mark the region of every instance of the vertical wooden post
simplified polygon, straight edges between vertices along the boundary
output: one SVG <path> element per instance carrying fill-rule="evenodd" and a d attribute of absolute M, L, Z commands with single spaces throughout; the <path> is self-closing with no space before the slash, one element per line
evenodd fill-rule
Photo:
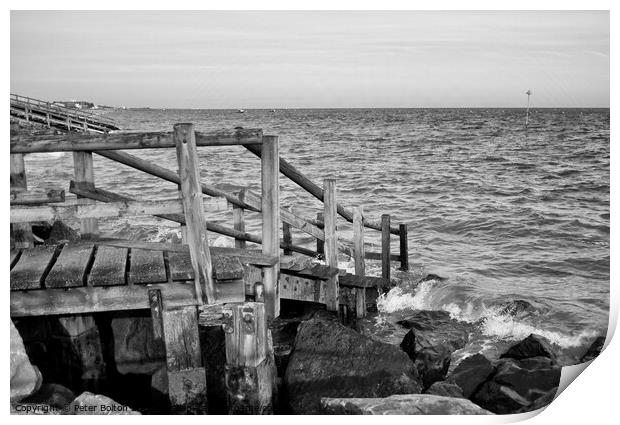
<path fill-rule="evenodd" d="M 165 345 L 169 398 L 173 412 L 180 413 L 207 413 L 207 398 L 206 375 L 202 362 L 198 325 L 198 311 L 194 305 L 177 309 L 163 310 L 162 321 L 163 334 Z"/>
<path fill-rule="evenodd" d="M 261 169 L 261 192 L 262 198 L 261 202 L 262 216 L 262 254 L 279 257 L 280 242 L 279 236 L 279 141 L 277 136 L 264 136 L 262 140 Z M 279 316 L 280 310 L 279 287 L 278 283 L 279 261 L 273 266 L 263 268 L 263 276 L 264 292 L 266 315 L 269 320 Z"/>
<path fill-rule="evenodd" d="M 353 209 L 353 218 L 354 252 L 355 274 L 359 276 L 365 276 L 365 255 L 364 238 L 363 215 L 363 208 L 361 206 Z"/>
<path fill-rule="evenodd" d="M 244 209 L 234 204 L 233 209 L 233 225 L 234 229 L 241 232 L 245 232 Z M 246 248 L 246 240 L 235 239 L 235 248 Z"/>
<path fill-rule="evenodd" d="M 74 151 L 73 153 L 75 180 L 78 184 L 86 187 L 92 191 L 95 187 L 94 174 L 92 153 L 83 151 Z M 98 222 L 96 218 L 84 218 L 80 220 L 80 233 L 82 239 L 95 239 L 98 235 Z M 95 204 L 95 201 L 87 198 L 82 198 L 78 196 L 78 200 L 81 198 L 80 203 L 86 205 Z"/>
<path fill-rule="evenodd" d="M 215 286 L 213 278 L 211 257 L 208 242 L 208 237 L 205 223 L 200 176 L 194 129 L 193 124 L 175 124 L 173 130 L 173 137 L 175 141 L 184 210 L 187 229 L 187 243 L 189 247 L 191 260 L 195 275 L 196 294 L 198 299 L 205 303 L 215 304 Z"/>
<path fill-rule="evenodd" d="M 317 239 L 317 253 L 324 256 L 325 251 L 324 250 L 324 241 Z M 317 221 L 322 222 L 324 222 L 324 216 L 323 212 L 318 212 L 317 215 Z"/>
<path fill-rule="evenodd" d="M 24 155 L 22 154 L 10 154 L 10 186 L 11 190 L 27 190 L 27 183 L 25 170 Z M 16 248 L 30 248 L 34 246 L 34 240 L 30 223 L 13 223 L 12 226 L 15 245 Z"/>
<path fill-rule="evenodd" d="M 400 249 L 400 256 L 401 270 L 405 271 L 409 270 L 408 251 L 408 231 L 407 224 L 399 224 Z"/>
<path fill-rule="evenodd" d="M 224 324 L 226 351 L 225 379 L 229 412 L 233 414 L 261 414 L 272 413 L 272 402 L 275 374 L 275 364 L 272 358 L 273 354 L 269 342 L 265 304 L 258 302 L 243 303 L 226 305 L 224 312 Z"/>
<path fill-rule="evenodd" d="M 365 276 L 365 254 L 364 237 L 363 214 L 363 207 L 361 206 L 353 209 L 353 222 L 355 274 L 359 276 Z M 357 318 L 362 318 L 366 316 L 366 289 L 362 287 L 363 288 L 355 288 L 355 296 L 356 304 L 355 306 Z"/>
<path fill-rule="evenodd" d="M 337 218 L 337 206 L 336 183 L 336 179 L 324 179 L 324 214 L 325 254 L 327 266 L 338 268 L 338 258 L 337 243 L 338 243 L 336 222 Z M 338 303 L 339 299 L 338 290 L 338 274 L 327 281 L 326 296 L 326 305 L 328 311 L 338 311 Z"/>
<path fill-rule="evenodd" d="M 50 115 L 50 114 L 48 111 L 46 114 L 46 118 L 47 128 L 51 128 Z"/>
<path fill-rule="evenodd" d="M 382 251 L 381 255 L 382 261 L 382 277 L 389 280 L 391 276 L 390 263 L 390 215 L 386 214 L 381 216 L 382 246 Z"/>
<path fill-rule="evenodd" d="M 284 244 L 288 245 L 292 245 L 292 238 L 291 227 L 289 223 L 283 221 L 282 223 L 283 239 Z M 286 255 L 292 255 L 293 253 L 294 252 L 289 249 L 285 248 L 283 252 L 285 256 Z"/>

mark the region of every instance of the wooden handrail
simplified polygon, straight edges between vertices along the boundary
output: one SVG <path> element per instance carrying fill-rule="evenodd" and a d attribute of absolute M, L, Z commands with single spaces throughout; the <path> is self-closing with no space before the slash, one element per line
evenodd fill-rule
<path fill-rule="evenodd" d="M 18 132 L 11 132 L 10 153 L 30 153 L 53 152 L 84 151 L 94 151 L 159 148 L 175 148 L 171 132 L 125 133 L 103 134 L 91 135 L 77 134 L 24 136 Z M 196 133 L 196 146 L 220 146 L 262 144 L 262 130 L 249 129 L 213 133 Z"/>
<path fill-rule="evenodd" d="M 283 158 L 280 158 L 280 172 L 297 184 L 309 193 L 322 202 L 324 201 L 324 191 L 317 185 L 308 178 L 299 170 Z M 337 213 L 351 223 L 353 222 L 353 212 L 338 202 L 337 209 Z M 381 231 L 381 222 L 378 220 L 374 220 L 364 217 L 363 222 L 365 227 Z M 252 153 L 261 158 L 261 150 L 260 146 L 245 145 L 244 147 Z M 390 227 L 390 233 L 397 235 L 399 235 L 400 232 L 398 227 Z"/>
<path fill-rule="evenodd" d="M 66 114 L 72 114 L 77 117 L 81 115 L 84 117 L 90 117 L 94 118 L 98 121 L 113 125 L 114 121 L 107 117 L 93 112 L 80 109 L 71 108 L 51 102 L 20 95 L 14 94 L 10 94 L 10 98 L 12 101 L 30 104 L 48 108 L 52 111 L 60 111 Z"/>

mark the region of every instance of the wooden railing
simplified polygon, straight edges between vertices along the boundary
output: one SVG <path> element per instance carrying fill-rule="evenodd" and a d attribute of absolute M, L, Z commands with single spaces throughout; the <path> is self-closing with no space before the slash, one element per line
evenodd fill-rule
<path fill-rule="evenodd" d="M 263 136 L 262 131 L 254 129 L 242 129 L 232 132 L 206 133 L 194 132 L 194 142 L 197 147 L 241 145 L 260 158 L 263 166 L 262 183 L 262 194 L 258 195 L 247 189 L 232 193 L 198 181 L 198 192 L 209 196 L 223 198 L 233 206 L 233 226 L 229 227 L 206 220 L 206 230 L 234 238 L 236 247 L 244 249 L 246 241 L 262 245 L 265 252 L 275 252 L 281 247 L 286 255 L 295 252 L 314 257 L 323 257 L 329 266 L 338 267 L 337 256 L 340 251 L 354 259 L 356 275 L 365 276 L 365 259 L 382 260 L 382 278 L 390 279 L 391 262 L 400 262 L 401 269 L 408 270 L 407 224 L 392 226 L 390 215 L 383 215 L 380 220 L 373 220 L 364 213 L 362 207 L 348 208 L 337 202 L 336 180 L 326 179 L 322 189 L 276 152 L 270 151 L 264 156 L 265 146 L 278 146 L 277 136 Z M 97 188 L 92 167 L 93 153 L 170 182 L 180 185 L 183 180 L 178 173 L 120 150 L 137 149 L 172 148 L 177 146 L 175 133 L 159 132 L 125 133 L 94 135 L 73 134 L 29 136 L 14 131 L 11 135 L 11 187 L 14 192 L 23 192 L 26 188 L 23 154 L 39 152 L 73 152 L 76 176 L 69 186 L 69 191 L 82 199 L 111 203 L 108 214 L 128 214 L 134 208 L 142 208 L 145 212 L 148 205 L 130 197 Z M 320 201 L 324 207 L 314 219 L 297 215 L 288 208 L 279 206 L 279 199 L 268 199 L 276 195 L 270 188 L 277 179 L 266 171 L 273 167 L 279 171 Z M 97 220 L 87 216 L 88 207 L 80 206 L 76 211 L 80 216 L 82 234 L 88 237 L 98 237 Z M 261 213 L 263 220 L 263 236 L 245 231 L 245 212 Z M 178 214 L 179 204 L 166 209 L 149 209 L 150 213 L 158 217 L 184 224 L 184 218 Z M 368 252 L 364 242 L 366 230 L 381 231 L 381 252 Z M 294 244 L 292 228 L 304 233 L 317 240 L 317 249 Z M 337 231 L 338 215 L 353 224 L 353 240 L 344 239 Z M 275 223 L 266 223 L 265 213 L 282 221 L 282 240 L 278 231 L 271 228 Z M 25 227 L 17 242 L 24 247 L 33 244 L 29 233 Z M 400 240 L 400 254 L 391 254 L 391 235 L 397 235 Z M 48 209 L 40 213 L 49 218 L 55 211 Z M 15 228 L 19 231 L 25 224 L 16 221 Z M 275 314 L 277 307 L 269 306 Z M 271 204 L 279 214 L 273 213 Z"/>
<path fill-rule="evenodd" d="M 60 126 L 69 131 L 77 130 L 80 131 L 91 131 L 103 133 L 119 129 L 113 120 L 105 116 L 81 109 L 65 107 L 54 103 L 15 94 L 10 94 L 10 101 L 11 115 L 27 122 L 35 122 L 45 125 L 49 128 L 53 126 L 57 127 Z"/>

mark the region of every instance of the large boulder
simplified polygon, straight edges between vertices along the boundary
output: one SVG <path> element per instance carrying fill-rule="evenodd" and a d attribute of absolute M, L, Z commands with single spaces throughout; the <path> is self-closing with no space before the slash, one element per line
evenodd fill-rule
<path fill-rule="evenodd" d="M 27 354 L 21 336 L 11 320 L 10 341 L 10 401 L 15 402 L 19 401 L 34 393 L 40 388 L 42 381 L 42 377 L 40 372 L 37 367 L 32 365 Z"/>
<path fill-rule="evenodd" d="M 65 409 L 75 398 L 74 392 L 62 385 L 51 383 L 44 383 L 37 392 L 22 400 L 22 403 L 27 404 L 46 405 L 56 409 Z"/>
<path fill-rule="evenodd" d="M 325 398 L 321 399 L 322 412 L 327 414 L 370 415 L 487 415 L 492 413 L 483 409 L 466 399 L 446 397 L 426 394 L 409 394 L 405 395 L 395 395 L 385 398 Z"/>
<path fill-rule="evenodd" d="M 318 311 L 312 318 L 300 324 L 292 352 L 289 359 L 284 380 L 291 411 L 297 414 L 316 414 L 320 412 L 320 397 L 384 397 L 394 394 L 420 393 L 421 389 L 412 363 L 406 354 L 397 347 L 368 338 L 351 329 L 340 324 L 334 315 Z"/>
<path fill-rule="evenodd" d="M 46 244 L 57 244 L 62 242 L 75 241 L 80 239 L 79 233 L 59 220 L 55 220 L 52 225 L 45 241 Z"/>
<path fill-rule="evenodd" d="M 605 336 L 598 336 L 593 342 L 585 353 L 580 360 L 581 364 L 592 360 L 598 356 L 601 352 L 603 348 L 605 341 Z"/>
<path fill-rule="evenodd" d="M 558 386 L 560 380 L 561 368 L 553 364 L 548 357 L 534 357 L 521 360 L 509 359 L 501 359 L 496 368 L 497 372 L 476 391 L 471 400 L 482 407 L 495 413 L 505 414 L 512 413 L 529 407 L 539 398 Z"/>
<path fill-rule="evenodd" d="M 512 300 L 499 304 L 499 313 L 505 315 L 509 315 L 515 317 L 521 317 L 525 315 L 531 314 L 536 312 L 538 310 L 529 302 L 524 300 L 516 299 L 517 300 Z"/>
<path fill-rule="evenodd" d="M 472 325 L 450 318 L 449 312 L 441 311 L 417 311 L 405 320 L 396 323 L 410 330 L 405 336 L 400 346 L 415 363 L 416 368 L 422 379 L 424 388 L 430 387 L 434 382 L 444 380 L 448 371 L 453 352 L 464 347 L 468 340 Z"/>
<path fill-rule="evenodd" d="M 431 385 L 428 389 L 424 391 L 424 394 L 429 394 L 447 397 L 458 398 L 465 398 L 463 391 L 457 384 L 445 381 L 437 381 Z"/>
<path fill-rule="evenodd" d="M 545 394 L 535 400 L 529 405 L 522 408 L 514 413 L 524 413 L 536 410 L 541 409 L 548 406 L 554 399 L 557 393 L 557 387 L 551 390 Z"/>
<path fill-rule="evenodd" d="M 89 392 L 84 392 L 73 401 L 66 409 L 65 414 L 74 415 L 139 415 L 140 413 L 132 410 L 128 407 L 118 403 L 106 396 L 94 394 Z"/>
<path fill-rule="evenodd" d="M 510 358 L 518 360 L 535 357 L 546 357 L 553 360 L 556 358 L 555 354 L 551 347 L 550 343 L 543 337 L 535 334 L 530 334 L 527 338 L 512 346 L 504 353 L 499 358 Z"/>
<path fill-rule="evenodd" d="M 466 398 L 470 398 L 473 394 L 488 377 L 493 373 L 495 369 L 491 362 L 483 354 L 475 354 L 462 360 L 447 379 L 448 382 L 456 383 L 462 390 L 463 394 Z"/>

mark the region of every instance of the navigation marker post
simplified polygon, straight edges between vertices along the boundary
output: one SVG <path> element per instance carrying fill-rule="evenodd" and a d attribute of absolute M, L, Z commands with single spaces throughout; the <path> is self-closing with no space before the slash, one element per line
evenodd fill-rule
<path fill-rule="evenodd" d="M 531 90 L 528 89 L 526 92 L 527 96 L 528 96 L 526 114 L 526 121 L 525 125 L 527 128 L 529 121 L 529 111 L 530 99 L 530 95 L 532 94 Z"/>

